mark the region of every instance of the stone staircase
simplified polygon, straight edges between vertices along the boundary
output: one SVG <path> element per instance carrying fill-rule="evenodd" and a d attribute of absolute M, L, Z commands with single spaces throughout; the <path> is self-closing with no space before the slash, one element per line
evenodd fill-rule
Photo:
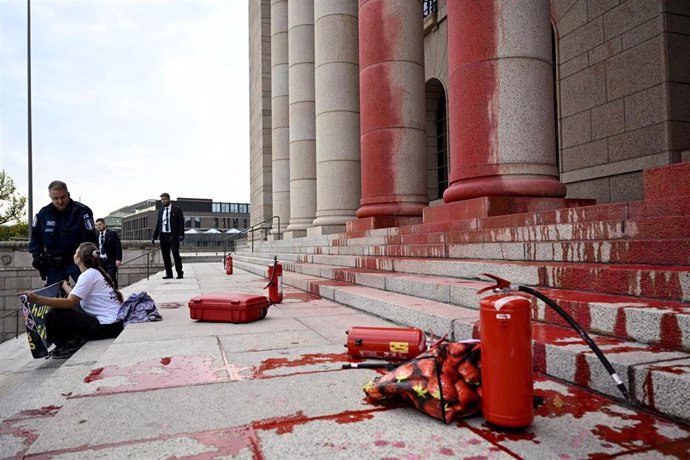
<path fill-rule="evenodd" d="M 284 283 L 407 326 L 412 326 L 457 340 L 480 336 L 477 290 L 490 284 L 481 273 L 490 273 L 518 284 L 530 285 L 555 300 L 579 322 L 601 348 L 633 395 L 636 405 L 690 423 L 690 318 L 690 162 L 645 171 L 645 199 L 640 201 L 468 219 L 267 242 L 254 245 L 254 253 L 243 249 L 234 254 L 234 266 L 262 275 L 276 254 L 284 269 Z M 611 378 L 581 338 L 554 311 L 533 298 L 533 351 L 535 370 L 619 399 L 620 394 Z"/>

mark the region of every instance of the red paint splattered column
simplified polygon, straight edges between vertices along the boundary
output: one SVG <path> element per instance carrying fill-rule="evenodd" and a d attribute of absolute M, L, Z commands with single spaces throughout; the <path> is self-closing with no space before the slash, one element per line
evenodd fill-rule
<path fill-rule="evenodd" d="M 314 55 L 314 0 L 289 0 L 288 5 L 288 30 L 289 50 L 288 54 L 289 70 L 290 166 L 290 223 L 287 229 L 286 238 L 290 238 L 306 236 L 306 229 L 312 226 L 316 210 L 315 122 Z"/>
<path fill-rule="evenodd" d="M 388 218 L 381 226 L 404 224 L 406 218 L 420 216 L 428 201 L 426 190 L 424 70 L 422 0 L 359 0 L 359 37 L 362 189 L 361 205 L 356 214 L 358 218 Z"/>
<path fill-rule="evenodd" d="M 271 105 L 272 127 L 272 215 L 280 217 L 280 232 L 285 233 L 290 217 L 290 179 L 288 93 L 288 47 L 287 0 L 272 0 L 271 5 Z M 273 222 L 272 234 L 278 234 L 277 222 Z"/>
<path fill-rule="evenodd" d="M 449 80 L 449 120 L 451 159 L 450 187 L 444 192 L 444 201 L 448 203 L 483 196 L 564 197 L 567 189 L 558 179 L 556 157 L 549 0 L 525 0 L 518 2 L 510 0 L 454 0 L 448 2 Z"/>
<path fill-rule="evenodd" d="M 344 232 L 346 222 L 355 218 L 361 194 L 359 94 L 358 35 L 358 0 L 315 0 L 315 84 L 316 106 L 316 149 L 317 203 L 316 218 L 308 231 L 308 235 Z"/>

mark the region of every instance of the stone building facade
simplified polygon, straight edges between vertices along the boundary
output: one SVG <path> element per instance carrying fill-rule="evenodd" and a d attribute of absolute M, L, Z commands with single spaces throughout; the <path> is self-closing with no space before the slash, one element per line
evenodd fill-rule
<path fill-rule="evenodd" d="M 472 216 L 483 213 L 475 200 L 511 196 L 538 207 L 578 204 L 578 199 L 607 203 L 641 199 L 643 169 L 690 160 L 690 2 L 682 0 L 484 0 L 249 0 L 251 159 L 251 224 L 278 215 L 286 238 L 345 230 L 401 225 L 452 215 Z"/>

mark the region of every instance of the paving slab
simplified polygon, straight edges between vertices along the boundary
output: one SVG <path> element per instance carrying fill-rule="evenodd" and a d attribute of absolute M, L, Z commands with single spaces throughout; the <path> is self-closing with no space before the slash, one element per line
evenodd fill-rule
<path fill-rule="evenodd" d="M 202 282 L 183 281 L 188 288 L 169 291 L 158 273 L 145 283 L 128 286 L 129 292 L 139 292 L 145 285 L 159 305 L 164 321 L 129 325 L 116 340 L 90 342 L 68 361 L 29 360 L 0 372 L 2 389 L 11 388 L 11 393 L 0 392 L 0 456 L 71 459 L 92 458 L 224 458 L 269 459 L 300 458 L 499 458 L 690 458 L 690 427 L 616 402 L 608 398 L 538 374 L 535 392 L 545 397 L 545 404 L 535 411 L 535 423 L 525 430 L 507 431 L 490 426 L 480 416 L 444 425 L 399 401 L 375 406 L 365 400 L 362 385 L 381 373 L 371 369 L 343 370 L 342 363 L 351 362 L 344 347 L 347 329 L 353 326 L 391 326 L 386 319 L 287 287 L 283 304 L 271 306 L 266 319 L 246 324 L 196 322 L 190 319 L 186 301 L 198 292 L 262 292 L 263 278 L 239 270 L 237 277 L 225 275 L 221 263 L 185 264 L 185 278 L 199 277 Z M 649 388 L 659 388 L 666 376 L 680 375 L 688 360 L 671 360 L 665 368 L 643 365 L 634 368 L 634 379 L 647 389 L 633 388 L 641 397 L 650 397 Z M 16 406 L 8 401 L 22 398 L 20 381 L 29 378 L 38 383 L 36 397 Z M 675 397 L 686 402 L 686 387 L 681 385 Z M 669 404 L 661 398 L 656 404 Z"/>

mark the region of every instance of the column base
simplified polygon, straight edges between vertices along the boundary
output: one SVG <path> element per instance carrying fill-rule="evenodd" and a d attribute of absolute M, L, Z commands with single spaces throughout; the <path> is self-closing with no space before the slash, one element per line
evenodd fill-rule
<path fill-rule="evenodd" d="M 289 230 L 284 233 L 283 234 L 283 239 L 290 239 L 301 238 L 307 236 L 307 231 L 306 229 L 304 230 Z"/>
<path fill-rule="evenodd" d="M 346 224 L 340 225 L 318 225 L 307 229 L 307 236 L 317 236 L 333 234 L 340 233 L 344 233 L 346 229 Z"/>
<path fill-rule="evenodd" d="M 410 225 L 414 225 L 422 223 L 422 217 L 414 216 L 378 216 L 374 217 L 370 217 L 353 220 L 346 222 L 346 228 L 347 232 L 357 232 L 382 228 L 397 227 Z"/>
<path fill-rule="evenodd" d="M 597 200 L 589 199 L 577 199 L 505 196 L 487 196 L 449 203 L 423 209 L 423 223 L 434 223 L 454 221 L 466 219 L 534 212 L 538 212 L 559 209 L 595 205 Z"/>

